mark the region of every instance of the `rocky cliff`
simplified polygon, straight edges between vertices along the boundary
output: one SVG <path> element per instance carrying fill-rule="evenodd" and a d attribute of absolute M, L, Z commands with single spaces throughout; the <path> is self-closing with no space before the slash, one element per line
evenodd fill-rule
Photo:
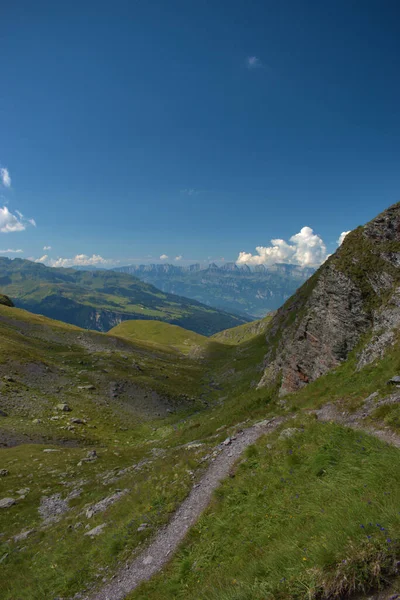
<path fill-rule="evenodd" d="M 400 320 L 400 203 L 392 206 L 366 225 L 358 228 L 348 235 L 342 245 L 298 291 L 285 303 L 272 320 L 266 336 L 268 350 L 265 360 L 265 370 L 258 387 L 279 383 L 281 395 L 297 390 L 341 363 L 359 343 L 358 363 L 360 367 L 373 361 L 382 355 L 389 344 L 393 343 Z"/>

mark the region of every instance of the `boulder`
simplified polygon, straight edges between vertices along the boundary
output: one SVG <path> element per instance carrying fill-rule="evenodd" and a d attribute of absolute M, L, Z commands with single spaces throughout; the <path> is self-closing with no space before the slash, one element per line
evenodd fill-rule
<path fill-rule="evenodd" d="M 16 501 L 12 498 L 5 498 L 0 500 L 0 508 L 8 508 L 16 504 Z"/>
<path fill-rule="evenodd" d="M 103 531 L 103 530 L 106 526 L 106 524 L 101 524 L 94 528 L 84 534 L 85 536 L 94 537 L 100 535 Z"/>
<path fill-rule="evenodd" d="M 58 410 L 64 412 L 70 412 L 72 410 L 69 406 L 69 405 L 65 403 L 61 403 L 56 406 L 57 411 Z"/>

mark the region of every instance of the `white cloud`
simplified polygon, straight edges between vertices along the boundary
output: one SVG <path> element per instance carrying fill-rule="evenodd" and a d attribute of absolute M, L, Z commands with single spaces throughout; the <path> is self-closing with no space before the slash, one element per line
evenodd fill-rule
<path fill-rule="evenodd" d="M 51 246 L 44 246 L 43 249 L 44 251 L 49 250 L 53 249 L 52 248 Z"/>
<path fill-rule="evenodd" d="M 24 251 L 21 249 L 8 249 L 6 250 L 0 250 L 0 254 L 12 254 L 21 253 Z"/>
<path fill-rule="evenodd" d="M 5 205 L 3 208 L 0 208 L 0 232 L 5 233 L 16 232 L 25 230 L 28 223 L 36 227 L 36 222 L 32 219 L 25 219 L 20 211 L 16 210 L 16 214 L 11 213 Z"/>
<path fill-rule="evenodd" d="M 179 261 L 182 260 L 183 256 L 181 255 L 179 255 L 175 257 L 175 261 Z"/>
<path fill-rule="evenodd" d="M 283 263 L 296 264 L 300 266 L 317 266 L 323 263 L 327 257 L 326 247 L 321 237 L 314 233 L 311 228 L 306 226 L 301 229 L 300 232 L 294 235 L 289 239 L 289 243 L 282 239 L 271 239 L 271 246 L 266 247 L 260 246 L 256 247 L 257 254 L 252 255 L 252 253 L 240 252 L 237 260 L 237 264 L 259 265 L 272 265 L 278 263 Z"/>
<path fill-rule="evenodd" d="M 8 188 L 11 187 L 11 178 L 9 172 L 7 168 L 0 168 L 0 179 L 3 185 L 4 186 Z"/>
<path fill-rule="evenodd" d="M 200 193 L 200 190 L 197 190 L 193 188 L 187 188 L 180 190 L 180 193 L 183 194 L 190 196 L 196 195 Z"/>
<path fill-rule="evenodd" d="M 119 263 L 119 260 L 110 259 L 106 259 L 99 255 L 94 254 L 90 256 L 83 254 L 79 254 L 71 258 L 65 258 L 59 257 L 56 259 L 49 258 L 48 254 L 45 254 L 41 257 L 37 259 L 33 258 L 28 259 L 36 262 L 45 264 L 52 267 L 60 267 L 89 266 L 105 266 Z"/>
<path fill-rule="evenodd" d="M 351 231 L 346 231 L 341 233 L 337 241 L 337 244 L 340 246 L 343 242 L 345 238 L 350 232 Z"/>
<path fill-rule="evenodd" d="M 3 208 L 0 208 L 0 232 L 4 233 L 8 233 L 13 232 L 22 231 L 26 229 L 26 225 L 22 218 L 11 213 L 5 205 Z"/>
<path fill-rule="evenodd" d="M 85 266 L 103 266 L 115 264 L 119 262 L 119 261 L 112 259 L 106 259 L 99 255 L 94 254 L 90 256 L 83 254 L 79 254 L 72 258 L 63 258 L 59 257 L 56 259 L 49 259 L 46 254 L 35 262 L 43 262 L 53 267 L 62 267 Z"/>
<path fill-rule="evenodd" d="M 261 61 L 258 57 L 254 56 L 248 56 L 246 60 L 246 64 L 248 69 L 254 69 L 259 68 L 263 66 Z"/>
<path fill-rule="evenodd" d="M 161 261 L 162 260 L 166 260 L 170 257 L 167 256 L 169 255 L 163 254 L 159 257 Z"/>

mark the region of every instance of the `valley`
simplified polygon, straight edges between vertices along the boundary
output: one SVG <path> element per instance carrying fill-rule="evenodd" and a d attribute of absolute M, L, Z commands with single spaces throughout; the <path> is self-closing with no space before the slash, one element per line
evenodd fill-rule
<path fill-rule="evenodd" d="M 138 319 L 159 320 L 177 325 L 207 335 L 247 322 L 252 319 L 245 317 L 239 317 L 186 298 L 164 292 L 129 275 L 108 270 L 84 271 L 62 268 L 51 268 L 41 264 L 17 258 L 12 260 L 0 256 L 0 288 L 4 294 L 11 296 L 18 307 L 88 329 L 100 331 L 107 331 L 125 320 Z"/>
<path fill-rule="evenodd" d="M 137 277 L 143 281 L 149 283 L 166 292 L 182 295 L 219 309 L 251 318 L 261 318 L 278 308 L 314 273 L 315 269 L 310 267 L 301 267 L 289 264 L 277 264 L 269 266 L 259 265 L 252 268 L 246 265 L 239 266 L 234 263 L 228 263 L 218 266 L 215 262 L 203 267 L 198 263 L 184 267 L 168 264 L 133 265 L 124 267 L 116 267 L 114 271 L 128 273 Z"/>
<path fill-rule="evenodd" d="M 10 600 L 126 598 L 140 600 L 182 599 L 230 600 L 367 598 L 378 589 L 382 599 L 398 592 L 400 546 L 399 479 L 400 393 L 398 386 L 400 371 L 399 303 L 400 207 L 399 203 L 348 235 L 336 253 L 277 311 L 263 319 L 206 336 L 174 324 L 149 320 L 125 320 L 106 333 L 88 330 L 14 307 L 5 295 L 0 300 L 0 598 Z M 177 537 L 167 537 L 168 548 L 156 546 L 171 526 Z M 137 585 L 135 574 L 141 565 L 148 575 Z M 168 559 L 158 560 L 164 548 Z M 2 285 L 4 295 L 12 288 Z"/>

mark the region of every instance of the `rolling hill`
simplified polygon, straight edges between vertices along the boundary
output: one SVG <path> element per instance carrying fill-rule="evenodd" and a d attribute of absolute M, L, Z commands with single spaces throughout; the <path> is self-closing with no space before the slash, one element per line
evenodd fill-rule
<path fill-rule="evenodd" d="M 139 319 L 159 320 L 175 324 L 206 335 L 211 335 L 216 332 L 248 321 L 247 317 L 239 317 L 186 298 L 163 292 L 127 274 L 104 270 L 88 271 L 47 267 L 43 265 L 20 259 L 11 260 L 3 257 L 0 260 L 0 290 L 12 298 L 16 306 L 82 327 L 102 331 L 107 331 L 124 320 Z"/>

